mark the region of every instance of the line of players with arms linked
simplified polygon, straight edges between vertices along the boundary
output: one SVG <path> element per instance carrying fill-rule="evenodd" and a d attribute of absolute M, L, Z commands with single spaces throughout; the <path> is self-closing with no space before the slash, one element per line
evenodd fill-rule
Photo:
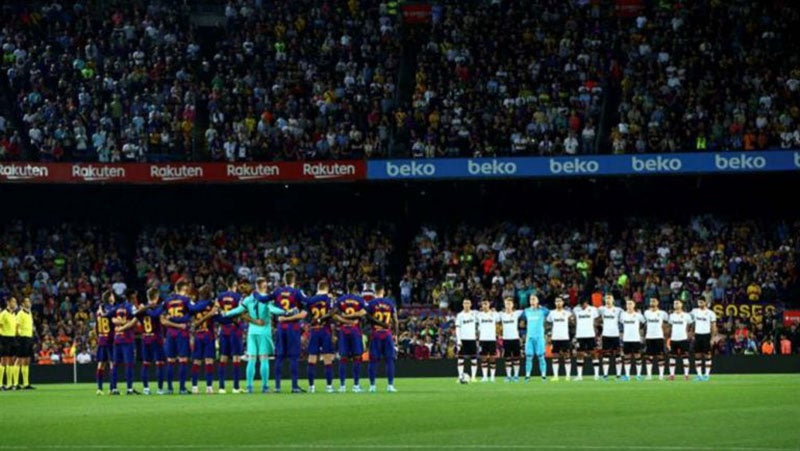
<path fill-rule="evenodd" d="M 275 355 L 274 390 L 280 393 L 283 362 L 289 361 L 292 393 L 302 392 L 298 382 L 302 330 L 308 328 L 308 392 L 315 392 L 315 366 L 320 359 L 323 363 L 327 392 L 334 393 L 333 378 L 334 343 L 338 344 L 340 393 L 346 391 L 347 364 L 351 363 L 352 392 L 361 392 L 360 379 L 363 346 L 361 325 L 370 326 L 368 372 L 371 392 L 376 391 L 377 366 L 381 360 L 385 361 L 389 392 L 395 392 L 394 379 L 397 327 L 396 307 L 392 300 L 384 298 L 384 286 L 376 285 L 374 292 L 357 293 L 359 284 L 351 283 L 345 293 L 334 296 L 326 280 L 319 280 L 315 296 L 307 296 L 295 286 L 295 273 L 286 272 L 283 285 L 269 292 L 267 279 L 257 278 L 254 291 L 247 282 L 240 284 L 233 276 L 227 281 L 228 289 L 215 296 L 209 285 L 198 287 L 196 296 L 190 296 L 191 285 L 182 280 L 175 284 L 174 293 L 161 300 L 157 288 L 147 290 L 147 304 L 136 308 L 110 291 L 103 293 L 97 312 L 97 395 L 103 395 L 104 371 L 110 367 L 110 393 L 118 396 L 118 371 L 124 368 L 127 394 L 139 394 L 133 388 L 135 329 L 141 324 L 141 379 L 145 394 L 150 394 L 150 367 L 155 366 L 158 394 L 173 394 L 176 372 L 179 394 L 189 394 L 186 384 L 191 370 L 191 393 L 199 393 L 198 380 L 203 366 L 207 393 L 214 393 L 213 384 L 216 374 L 219 394 L 226 394 L 226 375 L 228 362 L 232 363 L 233 393 L 253 393 L 256 373 L 261 373 L 261 393 L 269 393 L 270 355 Z M 240 357 L 247 354 L 244 391 L 240 386 Z M 216 370 L 214 366 L 219 340 L 219 360 Z"/>
<path fill-rule="evenodd" d="M 540 305 L 538 297 L 533 294 L 530 298 L 530 307 L 523 310 L 515 310 L 513 297 L 505 299 L 503 312 L 494 312 L 488 299 L 481 302 L 479 311 L 473 311 L 470 299 L 463 300 L 463 310 L 456 316 L 456 334 L 458 344 L 458 367 L 459 381 L 465 383 L 476 379 L 479 356 L 482 381 L 495 382 L 497 351 L 497 324 L 500 323 L 507 382 L 518 382 L 524 340 L 525 380 L 529 382 L 533 368 L 533 358 L 537 359 L 542 380 L 547 380 L 547 366 L 545 358 L 545 347 L 548 340 L 552 346 L 552 381 L 558 381 L 562 366 L 566 380 L 583 380 L 585 361 L 591 361 L 595 380 L 608 380 L 612 360 L 620 381 L 629 381 L 634 368 L 637 380 L 653 379 L 653 365 L 657 364 L 659 380 L 665 380 L 665 363 L 669 361 L 669 380 L 674 380 L 677 362 L 681 360 L 684 379 L 690 379 L 690 356 L 693 351 L 697 381 L 709 381 L 712 365 L 711 337 L 716 333 L 716 316 L 703 299 L 698 300 L 697 307 L 690 312 L 684 311 L 682 300 L 675 300 L 671 314 L 661 310 L 658 299 L 650 299 L 649 308 L 642 313 L 636 309 L 634 301 L 626 300 L 624 310 L 616 306 L 613 296 L 607 295 L 601 308 L 594 307 L 585 299 L 572 310 L 565 308 L 563 296 L 556 299 L 554 311 Z M 525 336 L 521 338 L 519 325 L 520 317 L 526 321 Z M 572 366 L 573 356 L 577 368 L 573 379 Z M 470 361 L 470 373 L 465 373 L 465 364 Z"/>

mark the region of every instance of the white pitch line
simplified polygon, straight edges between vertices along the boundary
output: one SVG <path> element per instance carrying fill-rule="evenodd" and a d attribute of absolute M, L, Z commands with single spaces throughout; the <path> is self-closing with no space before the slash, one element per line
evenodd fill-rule
<path fill-rule="evenodd" d="M 585 445 L 542 445 L 536 444 L 514 445 L 420 445 L 400 444 L 396 445 L 312 444 L 271 444 L 257 445 L 240 444 L 236 445 L 43 445 L 39 446 L 31 445 L 0 445 L 0 450 L 18 450 L 41 449 L 63 450 L 80 449 L 170 449 L 183 450 L 206 449 L 232 449 L 236 450 L 263 449 L 318 449 L 322 450 L 333 449 L 427 449 L 433 448 L 459 450 L 510 449 L 602 450 L 635 450 L 654 451 L 658 450 L 675 451 L 714 451 L 720 449 L 725 449 L 731 451 L 796 451 L 798 448 L 756 447 L 665 446 Z"/>

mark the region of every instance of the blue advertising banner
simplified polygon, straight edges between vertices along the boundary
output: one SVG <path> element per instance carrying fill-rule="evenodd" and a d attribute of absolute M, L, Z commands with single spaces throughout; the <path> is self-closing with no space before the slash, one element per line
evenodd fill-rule
<path fill-rule="evenodd" d="M 506 178 L 622 175 L 722 173 L 750 173 L 780 171 L 800 171 L 800 151 L 761 151 L 757 152 L 740 152 L 616 155 L 558 157 L 539 157 L 452 159 L 374 160 L 367 163 L 367 180 L 476 178 Z"/>

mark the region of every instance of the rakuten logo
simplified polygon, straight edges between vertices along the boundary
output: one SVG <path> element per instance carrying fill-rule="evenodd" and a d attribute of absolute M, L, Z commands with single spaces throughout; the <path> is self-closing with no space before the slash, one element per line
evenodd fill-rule
<path fill-rule="evenodd" d="M 352 164 L 326 163 L 304 163 L 302 169 L 302 176 L 311 176 L 315 179 L 325 179 L 354 176 L 356 173 L 356 167 Z"/>
<path fill-rule="evenodd" d="M 386 172 L 389 177 L 426 177 L 434 176 L 436 173 L 435 165 L 428 163 L 422 163 L 414 162 L 399 164 L 395 164 L 391 162 L 386 162 Z"/>
<path fill-rule="evenodd" d="M 742 154 L 735 156 L 727 156 L 719 154 L 715 154 L 715 165 L 718 170 L 748 170 L 763 169 L 766 165 L 766 158 L 759 156 L 753 156 Z"/>
<path fill-rule="evenodd" d="M 493 158 L 490 162 L 480 162 L 472 160 L 468 160 L 468 171 L 470 175 L 512 175 L 517 173 L 517 164 L 510 162 L 501 162 Z"/>
<path fill-rule="evenodd" d="M 203 168 L 198 166 L 173 166 L 175 165 L 157 166 L 150 166 L 150 176 L 153 178 L 158 178 L 164 181 L 174 181 L 192 178 L 203 177 Z"/>
<path fill-rule="evenodd" d="M 638 158 L 634 156 L 632 159 L 632 169 L 636 172 L 673 172 L 681 170 L 682 166 L 682 161 L 677 158 L 673 158 L 658 156 L 654 158 Z"/>
<path fill-rule="evenodd" d="M 553 174 L 591 174 L 599 172 L 600 166 L 596 160 L 588 160 L 577 158 L 574 159 L 566 161 L 559 161 L 554 159 L 550 159 L 550 172 Z"/>
<path fill-rule="evenodd" d="M 28 164 L 26 165 L 15 165 L 17 164 L 6 165 L 0 164 L 0 176 L 2 176 L 9 180 L 24 180 L 49 177 L 49 171 L 47 167 Z"/>
<path fill-rule="evenodd" d="M 71 172 L 72 177 L 82 179 L 85 181 L 100 181 L 126 177 L 126 172 L 123 167 L 115 166 L 96 166 L 90 165 L 86 166 L 78 165 L 72 165 Z"/>
<path fill-rule="evenodd" d="M 228 164 L 226 167 L 226 175 L 229 177 L 234 177 L 240 180 L 251 180 L 279 176 L 280 174 L 280 169 L 278 165 L 258 164 L 250 164 L 238 165 Z"/>
<path fill-rule="evenodd" d="M 794 155 L 794 163 L 795 167 L 800 168 L 800 152 L 794 152 L 793 157 Z"/>

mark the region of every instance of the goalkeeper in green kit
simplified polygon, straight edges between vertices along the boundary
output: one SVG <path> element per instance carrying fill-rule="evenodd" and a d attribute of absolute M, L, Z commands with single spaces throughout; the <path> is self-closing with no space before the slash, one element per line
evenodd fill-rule
<path fill-rule="evenodd" d="M 260 360 L 260 370 L 262 381 L 262 393 L 267 393 L 269 389 L 269 355 L 274 352 L 271 323 L 273 315 L 282 315 L 288 313 L 271 302 L 267 303 L 260 300 L 267 296 L 267 280 L 259 277 L 256 281 L 256 290 L 242 301 L 239 306 L 225 313 L 224 317 L 232 317 L 245 313 L 250 323 L 248 328 L 246 352 L 248 359 L 246 371 L 246 385 L 247 393 L 252 393 L 256 370 L 256 359 Z"/>

